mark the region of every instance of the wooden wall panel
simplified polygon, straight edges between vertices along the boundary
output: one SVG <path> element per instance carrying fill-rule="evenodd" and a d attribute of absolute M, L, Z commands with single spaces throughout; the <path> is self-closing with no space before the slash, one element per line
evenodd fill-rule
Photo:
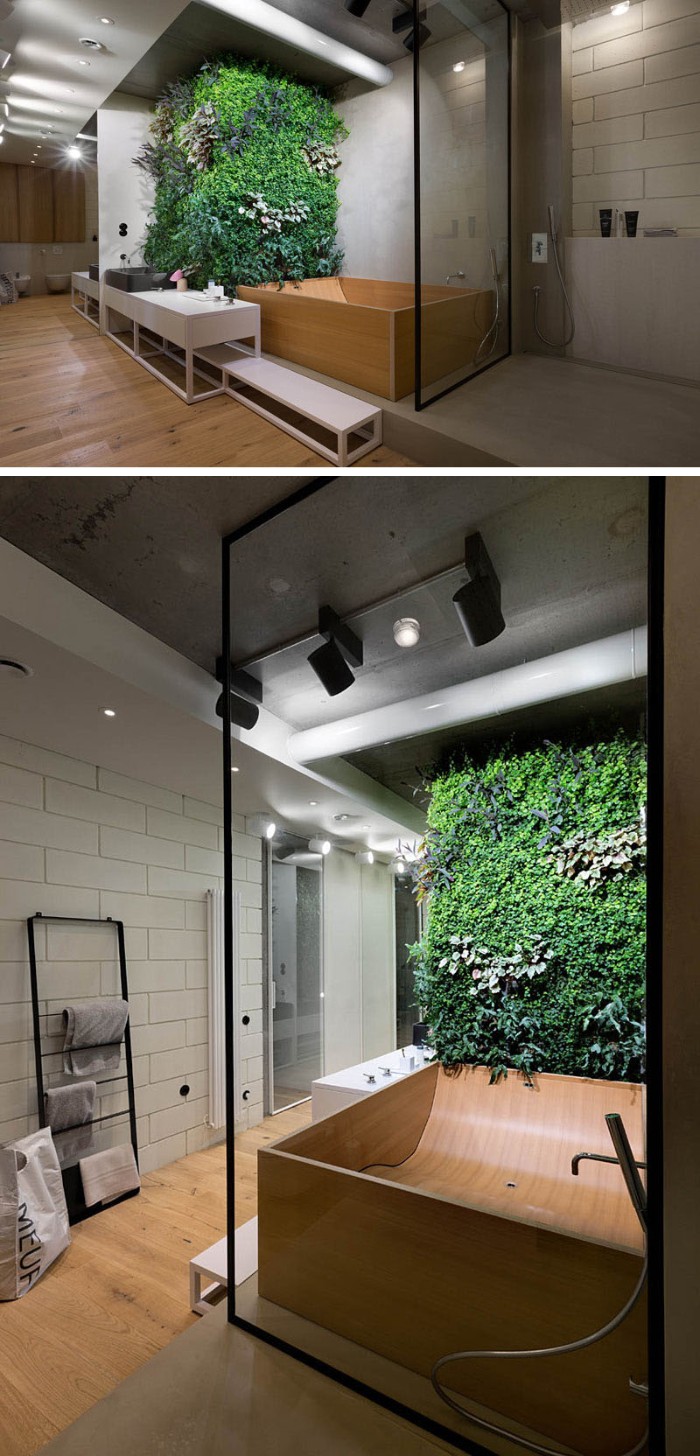
<path fill-rule="evenodd" d="M 9 243 L 15 243 L 19 241 L 19 219 L 17 166 L 3 163 L 0 167 L 0 242 Z"/>
<path fill-rule="evenodd" d="M 78 168 L 69 170 L 55 170 L 53 174 L 54 198 L 54 234 L 53 241 L 58 244 L 84 242 L 86 229 L 85 184 L 84 173 Z"/>
<path fill-rule="evenodd" d="M 54 241 L 53 192 L 53 173 L 50 169 L 28 166 L 17 166 L 19 202 L 19 241 L 23 243 L 50 243 Z"/>

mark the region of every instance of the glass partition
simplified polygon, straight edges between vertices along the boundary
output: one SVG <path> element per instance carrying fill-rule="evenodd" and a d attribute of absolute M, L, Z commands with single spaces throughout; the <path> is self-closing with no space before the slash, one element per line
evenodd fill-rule
<path fill-rule="evenodd" d="M 310 482 L 230 541 L 225 564 L 224 641 L 225 757 L 231 729 L 270 761 L 256 782 L 257 804 L 277 821 L 270 853 L 271 1102 L 289 1119 L 320 1067 L 335 1085 L 335 1106 L 262 1139 L 258 1158 L 258 1270 L 236 1281 L 236 1242 L 230 1225 L 229 1313 L 235 1322 L 399 1412 L 462 1450 L 512 1456 L 522 1449 L 559 1456 L 643 1456 L 647 1449 L 646 1198 L 645 1041 L 647 480 L 640 478 L 376 480 L 365 474 Z M 409 1052 L 408 1039 L 417 1018 L 427 1024 L 428 1060 Z M 227 779 L 227 826 L 235 809 L 240 774 Z M 523 1351 L 522 1359 L 504 1361 L 492 1351 Z"/>
<path fill-rule="evenodd" d="M 416 71 L 417 236 L 416 279 L 418 300 L 416 342 L 416 408 L 420 408 L 510 352 L 509 307 L 509 16 L 496 0 L 441 0 L 426 6 L 417 20 L 418 45 L 413 54 Z"/>

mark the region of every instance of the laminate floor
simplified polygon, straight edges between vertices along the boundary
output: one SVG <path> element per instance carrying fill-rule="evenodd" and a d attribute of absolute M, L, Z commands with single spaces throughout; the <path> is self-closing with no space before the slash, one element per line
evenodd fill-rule
<path fill-rule="evenodd" d="M 74 1227 L 72 1244 L 29 1295 L 18 1302 L 0 1305 L 0 1450 L 3 1456 L 31 1456 L 198 1319 L 189 1309 L 189 1260 L 225 1234 L 225 1148 L 218 1144 L 144 1176 L 141 1195 Z M 257 1149 L 305 1125 L 311 1117 L 309 1103 L 266 1120 L 237 1139 L 236 1227 L 257 1214 Z"/>
<path fill-rule="evenodd" d="M 181 467 L 186 468 L 312 466 L 329 464 L 322 456 L 225 395 L 188 406 L 73 311 L 68 294 L 25 298 L 0 310 L 0 467 Z M 361 460 L 362 467 L 399 466 L 412 463 L 404 456 L 380 446 Z"/>

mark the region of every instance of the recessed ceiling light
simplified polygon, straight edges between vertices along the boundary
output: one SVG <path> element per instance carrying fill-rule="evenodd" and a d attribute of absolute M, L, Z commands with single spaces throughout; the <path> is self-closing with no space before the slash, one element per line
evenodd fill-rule
<path fill-rule="evenodd" d="M 615 16 L 621 15 L 627 12 L 630 4 L 630 0 L 620 0 L 620 3 L 617 3 L 611 6 L 611 14 Z"/>
<path fill-rule="evenodd" d="M 0 660 L 0 673 L 15 677 L 29 677 L 33 675 L 33 669 L 29 666 L 16 660 L 2 657 Z"/>
<path fill-rule="evenodd" d="M 350 814 L 346 812 L 342 812 L 337 814 L 333 816 L 336 822 L 346 822 L 350 820 Z"/>
<path fill-rule="evenodd" d="M 308 802 L 310 807 L 316 807 L 318 803 L 318 801 L 314 800 L 309 800 Z"/>
<path fill-rule="evenodd" d="M 66 149 L 66 153 L 69 158 L 76 160 L 81 159 L 83 154 L 79 147 L 72 145 Z"/>
<path fill-rule="evenodd" d="M 103 43 L 93 38 L 85 37 L 81 37 L 78 42 L 81 47 L 94 51 L 102 51 L 104 48 Z"/>
<path fill-rule="evenodd" d="M 459 73 L 465 70 L 466 62 L 462 60 L 454 64 L 452 68 L 455 73 Z"/>
<path fill-rule="evenodd" d="M 105 707 L 100 710 L 103 714 L 109 718 L 113 718 L 116 716 L 116 712 L 113 708 Z"/>
<path fill-rule="evenodd" d="M 107 25 L 113 25 L 115 24 L 114 20 L 106 16 L 102 16 L 97 18 L 99 18 L 102 24 Z"/>
<path fill-rule="evenodd" d="M 83 67 L 90 67 L 90 62 L 85 59 L 81 58 L 77 60 L 77 64 Z"/>
<path fill-rule="evenodd" d="M 419 620 L 411 617 L 404 617 L 394 622 L 393 627 L 394 640 L 399 647 L 405 648 L 415 646 L 420 639 L 421 631 Z"/>
<path fill-rule="evenodd" d="M 233 765 L 231 769 L 232 773 L 237 773 L 240 771 L 238 766 Z"/>

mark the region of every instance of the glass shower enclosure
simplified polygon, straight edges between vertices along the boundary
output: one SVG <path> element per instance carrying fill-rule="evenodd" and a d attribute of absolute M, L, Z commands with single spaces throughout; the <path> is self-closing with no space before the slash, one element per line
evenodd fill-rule
<path fill-rule="evenodd" d="M 509 14 L 499 0 L 440 0 L 425 4 L 415 3 L 413 15 L 416 330 L 415 406 L 418 411 L 510 353 L 510 31 Z"/>

